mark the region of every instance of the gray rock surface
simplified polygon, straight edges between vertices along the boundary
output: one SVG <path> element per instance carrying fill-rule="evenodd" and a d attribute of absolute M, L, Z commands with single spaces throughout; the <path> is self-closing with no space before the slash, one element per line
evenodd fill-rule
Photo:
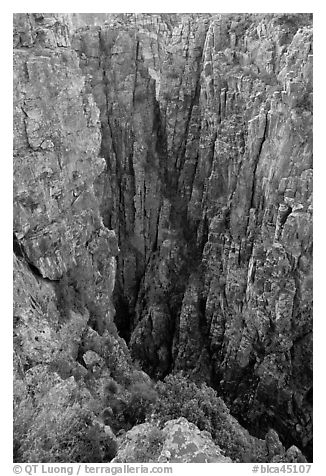
<path fill-rule="evenodd" d="M 165 424 L 163 430 L 159 430 L 154 424 L 146 423 L 135 427 L 124 435 L 118 453 L 112 462 L 117 463 L 154 462 L 158 461 L 161 463 L 227 463 L 232 462 L 230 458 L 223 456 L 221 449 L 213 442 L 211 436 L 205 432 L 201 432 L 194 424 L 190 423 L 184 418 L 180 418 L 176 420 L 171 420 Z"/>
<path fill-rule="evenodd" d="M 99 181 L 102 215 L 106 224 L 115 228 L 122 251 L 118 259 L 116 306 L 118 327 L 130 343 L 133 354 L 150 374 L 163 376 L 172 370 L 187 369 L 190 375 L 201 377 L 218 386 L 236 415 L 243 415 L 252 431 L 267 430 L 269 421 L 280 432 L 306 447 L 311 440 L 311 367 L 312 187 L 312 30 L 309 15 L 188 15 L 174 16 L 174 22 L 162 15 L 117 16 L 105 26 L 75 31 L 72 44 L 80 56 L 80 64 L 99 108 L 102 125 L 102 151 L 109 165 Z"/>
<path fill-rule="evenodd" d="M 260 439 L 273 427 L 286 447 L 294 445 L 312 457 L 312 37 L 312 21 L 307 14 L 63 14 L 14 14 L 14 224 L 15 276 L 14 287 L 15 365 L 18 393 L 26 397 L 23 406 L 36 408 L 30 399 L 25 373 L 41 367 L 51 381 L 74 379 L 80 393 L 89 378 L 95 394 L 88 400 L 94 422 L 100 412 L 92 399 L 102 399 L 106 378 L 120 376 L 123 382 L 132 371 L 132 361 L 126 344 L 116 332 L 126 339 L 132 356 L 152 378 L 161 378 L 171 372 L 182 370 L 193 380 L 204 381 L 215 388 L 241 423 Z M 271 458 L 280 456 L 279 437 L 269 433 Z M 294 461 L 296 449 L 291 449 L 286 457 Z"/>

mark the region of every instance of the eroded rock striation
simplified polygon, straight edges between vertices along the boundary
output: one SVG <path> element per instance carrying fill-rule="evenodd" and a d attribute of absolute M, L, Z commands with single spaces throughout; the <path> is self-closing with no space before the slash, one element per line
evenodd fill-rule
<path fill-rule="evenodd" d="M 14 241 L 16 273 L 15 322 L 18 382 L 26 388 L 26 375 L 37 370 L 77 382 L 78 392 L 85 392 L 84 380 L 90 378 L 97 391 L 87 399 L 95 426 L 98 418 L 93 399 L 102 398 L 105 378 L 132 373 L 132 356 L 154 380 L 182 370 L 191 380 L 213 386 L 237 418 L 255 436 L 263 439 L 270 427 L 277 431 L 285 447 L 295 444 L 311 459 L 312 447 L 312 21 L 308 14 L 182 14 L 70 14 L 16 14 L 14 20 Z M 114 372 L 108 358 L 113 352 L 120 371 Z"/>

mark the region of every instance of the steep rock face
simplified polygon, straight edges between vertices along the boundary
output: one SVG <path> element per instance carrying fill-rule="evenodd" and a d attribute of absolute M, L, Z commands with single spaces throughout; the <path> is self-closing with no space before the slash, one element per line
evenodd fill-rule
<path fill-rule="evenodd" d="M 161 215 L 165 184 L 163 179 L 166 166 L 164 151 L 164 140 L 159 119 L 159 109 L 156 97 L 160 73 L 158 68 L 161 64 L 158 31 L 163 30 L 168 36 L 170 29 L 158 16 L 149 15 L 141 22 L 134 22 L 134 15 L 121 15 L 113 18 L 111 23 L 103 29 L 99 28 L 77 31 L 73 40 L 73 45 L 80 57 L 80 65 L 87 79 L 88 90 L 92 92 L 99 108 L 102 127 L 102 137 L 101 154 L 107 159 L 108 173 L 104 173 L 98 181 L 98 193 L 101 200 L 102 214 L 105 225 L 116 229 L 120 248 L 117 284 L 118 307 L 126 311 L 126 317 L 120 328 L 125 327 L 124 337 L 130 338 L 130 321 L 133 316 L 139 283 L 152 252 L 157 247 L 159 222 L 166 219 L 166 213 Z"/>
<path fill-rule="evenodd" d="M 117 313 L 115 319 L 122 337 L 127 339 L 133 356 L 150 375 L 160 378 L 170 372 L 184 370 L 192 379 L 213 385 L 245 426 L 262 439 L 271 426 L 278 431 L 286 447 L 294 443 L 311 456 L 312 352 L 311 336 L 312 282 L 312 42 L 311 21 L 308 15 L 112 15 L 16 14 L 14 20 L 14 244 L 15 408 L 19 442 L 29 435 L 26 445 L 16 447 L 18 461 L 43 460 L 33 442 L 41 427 L 45 435 L 52 432 L 53 462 L 68 458 L 54 442 L 65 427 L 63 418 L 86 422 L 96 435 L 96 461 L 110 461 L 111 430 L 99 418 L 105 404 L 105 384 L 112 377 L 124 385 L 134 371 L 126 343 L 115 333 L 113 297 Z M 299 461 L 304 459 L 296 447 L 285 450 L 271 429 L 266 437 L 267 459 Z M 50 444 L 44 439 L 44 455 Z"/>
<path fill-rule="evenodd" d="M 99 113 L 92 96 L 86 93 L 76 54 L 70 47 L 67 22 L 59 16 L 40 15 L 16 15 L 14 66 L 15 80 L 14 101 L 14 238 L 18 251 L 41 277 L 58 282 L 70 272 L 77 274 L 79 283 L 84 276 L 86 300 L 92 301 L 103 310 L 109 323 L 113 318 L 113 308 L 110 300 L 115 280 L 115 257 L 118 252 L 117 241 L 114 232 L 104 227 L 99 212 L 99 206 L 94 193 L 94 180 L 106 167 L 105 160 L 98 157 L 101 139 Z M 29 36 L 20 33 L 24 26 Z"/>
<path fill-rule="evenodd" d="M 310 15 L 130 15 L 112 17 L 101 27 L 74 30 L 73 45 L 79 55 L 81 67 L 100 110 L 102 129 L 101 153 L 109 166 L 96 183 L 104 223 L 116 230 L 121 250 L 118 266 L 116 294 L 117 322 L 121 332 L 129 340 L 133 354 L 152 375 L 161 376 L 173 370 L 185 370 L 196 379 L 204 379 L 217 388 L 237 415 L 257 434 L 275 426 L 286 443 L 294 442 L 311 452 L 311 366 L 312 140 L 312 36 Z"/>
<path fill-rule="evenodd" d="M 103 224 L 93 186 L 96 178 L 106 167 L 105 160 L 99 157 L 101 139 L 99 113 L 92 96 L 86 93 L 76 53 L 70 48 L 69 31 L 66 16 L 45 14 L 16 14 L 14 18 L 14 280 L 14 457 L 16 461 L 109 461 L 112 457 L 112 432 L 99 419 L 104 387 L 108 378 L 118 374 L 121 378 L 131 370 L 131 360 L 125 342 L 117 335 L 113 319 L 112 293 L 114 288 L 118 247 L 114 231 L 106 228 Z M 90 365 L 88 356 L 91 351 L 103 365 Z"/>

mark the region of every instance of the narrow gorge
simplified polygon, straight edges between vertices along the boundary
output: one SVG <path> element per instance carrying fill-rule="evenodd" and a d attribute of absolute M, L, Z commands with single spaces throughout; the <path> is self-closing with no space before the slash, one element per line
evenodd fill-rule
<path fill-rule="evenodd" d="M 313 77 L 312 14 L 14 14 L 14 443 L 14 461 L 22 462 L 312 462 L 312 119 Z"/>

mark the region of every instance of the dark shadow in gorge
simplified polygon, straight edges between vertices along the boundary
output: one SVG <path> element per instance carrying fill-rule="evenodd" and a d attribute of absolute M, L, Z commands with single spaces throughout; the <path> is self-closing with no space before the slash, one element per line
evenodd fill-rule
<path fill-rule="evenodd" d="M 134 318 L 134 315 L 130 312 L 130 308 L 129 304 L 123 295 L 116 292 L 114 296 L 114 300 L 115 314 L 114 321 L 118 331 L 119 336 L 123 338 L 126 342 L 128 346 L 131 336 Z"/>

